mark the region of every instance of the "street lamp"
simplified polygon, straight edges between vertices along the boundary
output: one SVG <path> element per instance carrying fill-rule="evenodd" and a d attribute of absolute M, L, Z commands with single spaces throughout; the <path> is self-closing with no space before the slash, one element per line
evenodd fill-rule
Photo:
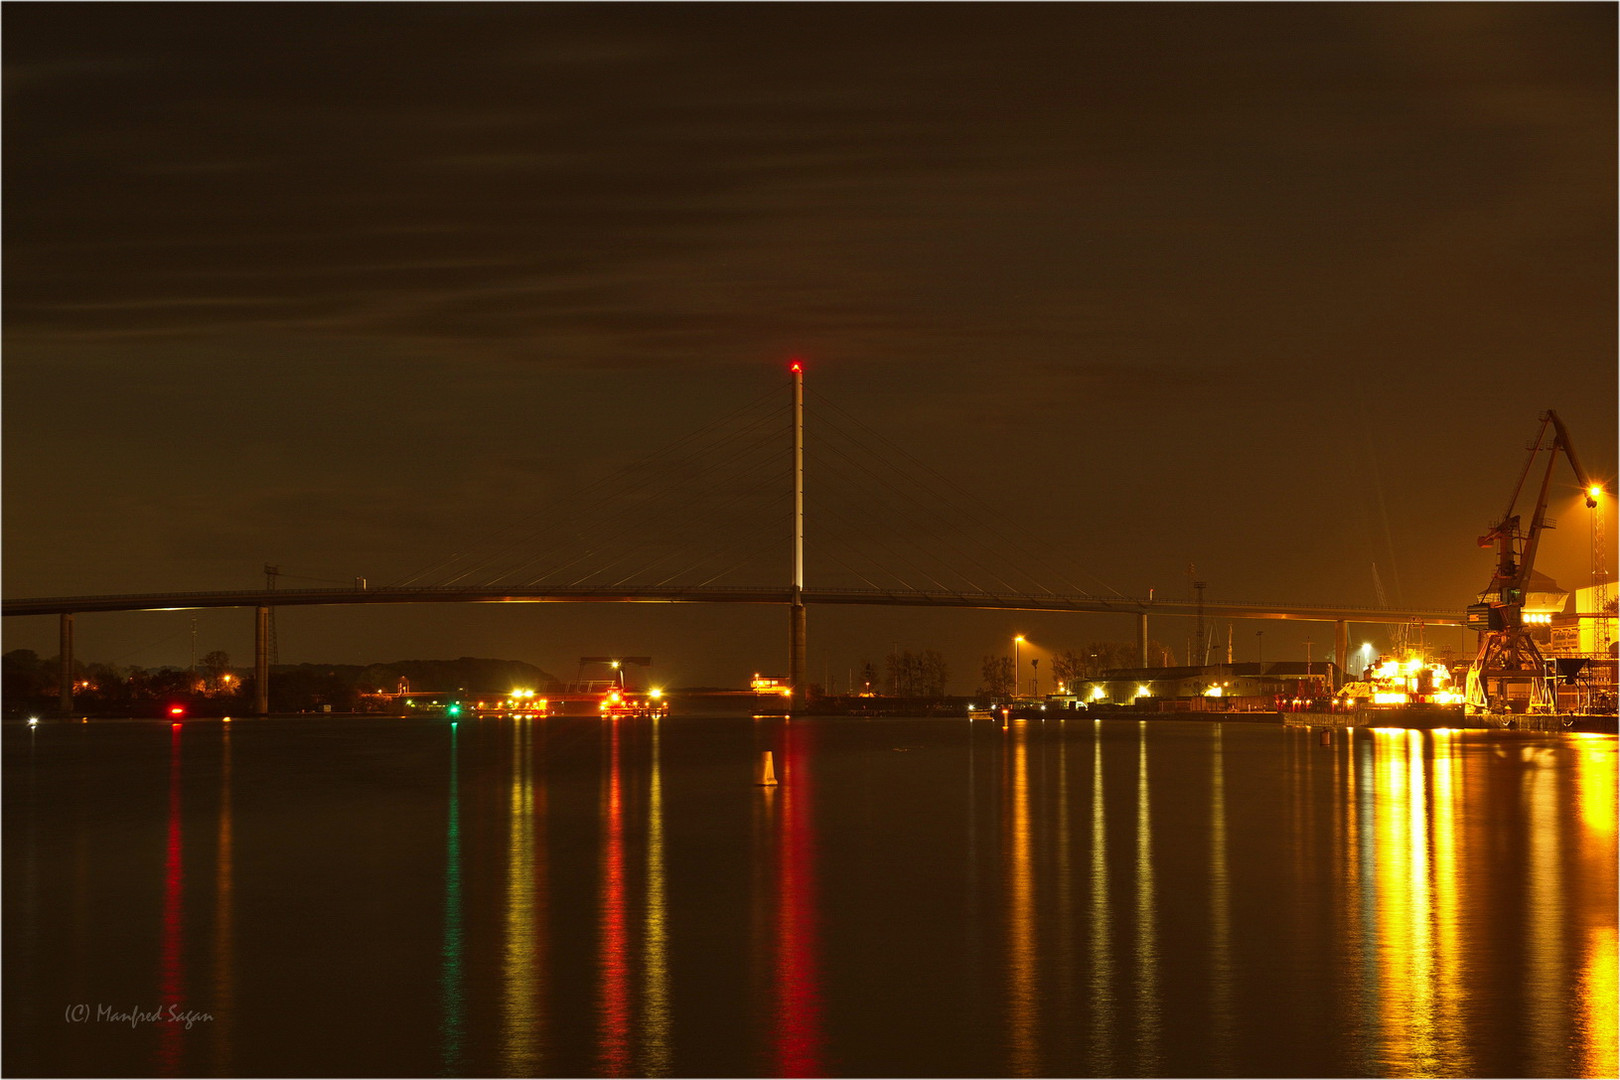
<path fill-rule="evenodd" d="M 1594 627 L 1593 640 L 1594 652 L 1606 656 L 1608 652 L 1609 624 L 1607 604 L 1609 594 L 1605 545 L 1605 531 L 1604 510 L 1598 498 L 1605 492 L 1601 484 L 1592 484 L 1586 491 L 1586 502 L 1591 511 L 1591 540 L 1593 604 L 1597 617 Z"/>
<path fill-rule="evenodd" d="M 1012 694 L 1015 701 L 1018 697 L 1019 667 L 1019 657 L 1021 644 L 1025 641 L 1024 635 L 1015 635 L 1014 642 L 1015 652 L 1014 661 Z"/>

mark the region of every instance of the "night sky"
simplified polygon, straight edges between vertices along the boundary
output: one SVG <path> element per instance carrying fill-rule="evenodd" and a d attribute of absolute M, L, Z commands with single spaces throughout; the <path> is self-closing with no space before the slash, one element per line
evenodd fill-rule
<path fill-rule="evenodd" d="M 4 596 L 259 587 L 265 562 L 284 566 L 286 587 L 396 581 L 525 514 L 571 514 L 570 494 L 776 388 L 788 400 L 787 359 L 803 356 L 811 388 L 975 496 L 965 507 L 1125 594 L 1183 597 L 1192 562 L 1211 599 L 1374 604 L 1373 562 L 1393 603 L 1460 610 L 1488 581 L 1492 558 L 1474 542 L 1503 510 L 1543 408 L 1559 410 L 1590 473 L 1616 476 L 1616 9 L 1613 4 L 1275 5 L 11 5 L 4 8 Z M 281 661 L 350 663 L 473 655 L 528 660 L 566 678 L 582 653 L 651 654 L 669 684 L 734 683 L 786 667 L 786 611 L 728 606 L 286 608 L 277 616 Z M 835 682 L 894 647 L 945 651 L 957 693 L 977 686 L 979 659 L 1021 631 L 1045 648 L 1134 635 L 1129 618 L 811 608 L 809 668 Z M 190 662 L 191 614 L 81 615 L 79 658 L 145 666 Z M 1590 582 L 1589 520 L 1560 464 L 1540 567 L 1569 589 Z M 252 612 L 198 612 L 198 648 L 252 663 Z M 1266 658 L 1323 656 L 1331 626 L 1268 623 Z M 56 653 L 55 618 L 6 619 L 5 647 Z M 1237 659 L 1254 659 L 1257 623 L 1238 625 Z M 1167 621 L 1153 635 L 1180 647 L 1189 626 Z M 1620 546 L 1609 499 L 1609 560 Z M 789 575 L 784 530 L 775 581 Z"/>

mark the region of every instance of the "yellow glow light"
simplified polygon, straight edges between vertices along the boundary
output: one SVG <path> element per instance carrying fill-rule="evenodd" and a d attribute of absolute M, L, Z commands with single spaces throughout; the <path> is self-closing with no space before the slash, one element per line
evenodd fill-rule
<path fill-rule="evenodd" d="M 1594 484 L 1587 489 L 1587 494 L 1590 498 L 1595 499 L 1599 497 L 1603 492 L 1602 486 Z"/>

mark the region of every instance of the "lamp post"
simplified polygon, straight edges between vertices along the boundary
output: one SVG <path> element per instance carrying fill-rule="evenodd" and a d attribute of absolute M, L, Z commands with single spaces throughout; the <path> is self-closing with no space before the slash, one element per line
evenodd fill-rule
<path fill-rule="evenodd" d="M 1019 657 L 1021 644 L 1025 641 L 1024 635 L 1015 635 L 1014 642 L 1015 651 L 1014 660 L 1012 694 L 1015 701 L 1018 697 L 1019 667 Z"/>
<path fill-rule="evenodd" d="M 1594 651 L 1601 656 L 1608 655 L 1609 625 L 1607 609 L 1608 592 L 1604 510 L 1599 498 L 1605 493 L 1601 484 L 1593 484 L 1585 491 L 1587 504 L 1591 511 L 1592 573 L 1594 592 L 1594 607 L 1597 615 L 1593 637 Z"/>

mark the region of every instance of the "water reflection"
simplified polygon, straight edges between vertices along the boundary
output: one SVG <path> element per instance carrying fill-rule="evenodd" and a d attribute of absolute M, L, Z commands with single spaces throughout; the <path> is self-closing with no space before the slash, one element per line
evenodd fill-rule
<path fill-rule="evenodd" d="M 643 1017 L 640 1034 L 640 1073 L 649 1076 L 667 1076 L 671 1071 L 670 1008 L 666 949 L 668 933 L 665 891 L 662 778 L 660 736 L 662 719 L 655 717 L 651 721 L 651 754 L 648 799 L 647 880 L 645 905 L 643 959 L 644 980 L 642 1001 Z"/>
<path fill-rule="evenodd" d="M 777 800 L 780 816 L 776 941 L 777 946 L 774 1074 L 791 1077 L 822 1076 L 822 1005 L 817 958 L 816 889 L 812 816 L 813 795 L 810 729 L 788 721 L 782 732 L 783 759 Z"/>
<path fill-rule="evenodd" d="M 609 744 L 603 814 L 604 824 L 598 916 L 600 952 L 597 1017 L 598 1067 L 603 1075 L 618 1076 L 627 1072 L 630 1064 L 629 937 L 627 924 L 624 840 L 624 806 L 620 756 L 621 720 L 616 716 L 606 723 Z"/>
<path fill-rule="evenodd" d="M 1217 722 L 1213 727 L 1213 750 L 1211 756 L 1211 848 L 1210 852 L 1212 977 L 1210 986 L 1213 1028 L 1214 1073 L 1230 1072 L 1233 1031 L 1230 906 L 1226 824 L 1223 725 Z"/>
<path fill-rule="evenodd" d="M 1472 1071 L 1466 1040 L 1467 985 L 1462 981 L 1467 962 L 1463 932 L 1465 871 L 1459 837 L 1466 801 L 1458 732 L 1376 729 L 1349 737 L 1348 790 L 1343 801 L 1344 873 L 1337 881 L 1345 896 L 1345 929 L 1352 947 L 1344 981 L 1359 1010 L 1352 1028 L 1356 1044 L 1364 1047 L 1366 1071 L 1391 1075 L 1429 1075 Z"/>
<path fill-rule="evenodd" d="M 1058 926 L 1057 966 L 1059 1015 L 1066 1019 L 1074 1015 L 1076 1008 L 1076 966 L 1074 941 L 1077 920 L 1068 916 L 1074 909 L 1072 890 L 1069 780 L 1067 771 L 1069 740 L 1062 737 L 1058 743 L 1057 790 L 1057 865 L 1056 869 L 1058 910 L 1063 914 Z M 1065 1060 L 1072 1060 L 1075 1053 L 1072 1024 L 1065 1023 L 1063 1030 L 1064 1040 L 1060 1055 Z"/>
<path fill-rule="evenodd" d="M 1136 952 L 1138 1045 L 1139 1057 L 1137 1072 L 1144 1075 L 1159 1075 L 1161 1027 L 1159 980 L 1159 965 L 1148 767 L 1148 723 L 1139 723 L 1136 836 L 1137 857 Z"/>
<path fill-rule="evenodd" d="M 1427 869 L 1426 816 L 1421 752 L 1413 759 L 1409 737 L 1423 734 L 1401 730 L 1376 730 L 1375 781 L 1377 797 L 1374 853 L 1377 903 L 1373 930 L 1377 937 L 1379 1022 L 1384 1042 L 1384 1063 L 1377 1071 L 1403 1076 L 1432 1074 L 1431 1013 L 1423 999 L 1429 994 L 1428 970 L 1432 962 L 1426 916 Z"/>
<path fill-rule="evenodd" d="M 508 829 L 503 969 L 505 992 L 502 1005 L 501 1067 L 507 1075 L 528 1075 L 540 1066 L 544 1014 L 542 996 L 545 955 L 544 912 L 545 864 L 537 834 L 544 806 L 544 787 L 535 781 L 535 726 L 531 719 L 512 720 L 511 774 L 508 790 Z"/>
<path fill-rule="evenodd" d="M 1617 1044 L 1617 1015 L 1620 1011 L 1620 996 L 1617 992 L 1617 968 L 1620 964 L 1616 930 L 1614 926 L 1598 926 L 1589 931 L 1580 986 L 1581 1025 L 1586 1039 L 1586 1051 L 1581 1062 L 1581 1075 L 1589 1077 L 1614 1077 L 1620 1061 L 1620 1048 Z"/>
<path fill-rule="evenodd" d="M 1033 1076 L 1041 1071 L 1037 1049 L 1039 1005 L 1030 814 L 1027 753 L 1028 723 L 1012 720 L 1013 748 L 1009 756 L 1011 813 L 1006 817 L 1005 863 L 1003 873 L 1006 892 L 1008 975 L 1006 1003 L 1010 1055 L 1008 1069 L 1012 1075 Z"/>
<path fill-rule="evenodd" d="M 1562 983 L 1564 956 L 1564 889 L 1561 844 L 1558 826 L 1559 816 L 1557 774 L 1533 753 L 1520 757 L 1528 767 L 1522 771 L 1522 797 L 1527 826 L 1528 860 L 1528 897 L 1525 932 L 1527 957 L 1527 1006 L 1532 1018 L 1529 1049 L 1532 1075 L 1557 1075 L 1562 1057 L 1563 1028 L 1569 1006 Z"/>
<path fill-rule="evenodd" d="M 1591 896 L 1582 901 L 1594 924 L 1586 930 L 1578 992 L 1579 1027 L 1585 1039 L 1585 1052 L 1579 1063 L 1581 1075 L 1593 1077 L 1615 1076 L 1620 1068 L 1620 989 L 1620 949 L 1617 945 L 1616 914 L 1614 906 L 1616 872 L 1617 760 L 1613 740 L 1584 738 L 1576 746 L 1580 817 L 1579 843 L 1583 876 Z"/>
<path fill-rule="evenodd" d="M 1433 866 L 1430 901 L 1434 924 L 1435 964 L 1435 1010 L 1446 1022 L 1436 1025 L 1435 1045 L 1438 1058 L 1449 1069 L 1466 1073 L 1474 1070 L 1466 1050 L 1463 1014 L 1466 992 L 1462 959 L 1463 903 L 1459 837 L 1464 795 L 1459 733 L 1441 729 L 1432 733 L 1431 837 Z"/>
<path fill-rule="evenodd" d="M 296 1073 L 321 1051 L 337 1073 L 806 1075 L 884 1071 L 915 1047 L 918 1073 L 1284 1075 L 1615 1075 L 1617 1063 L 1616 740 L 1486 732 L 1359 731 L 1330 741 L 1259 725 L 1104 720 L 963 731 L 915 721 L 900 738 L 878 721 L 585 721 L 552 720 L 323 728 L 338 753 L 311 755 L 311 724 L 169 728 L 148 723 L 9 734 L 5 919 L 8 948 L 8 1075 L 233 1074 L 251 1060 L 268 1073 Z M 309 960 L 274 954 L 321 900 L 371 889 L 380 866 L 427 887 L 399 904 L 375 904 L 376 936 L 319 931 L 320 962 L 353 987 L 390 981 L 382 995 L 308 986 Z M 124 986 L 143 1004 L 208 1010 L 209 1026 L 67 1027 L 61 1007 Z M 380 1048 L 347 1044 L 348 1014 L 299 1042 L 285 1033 L 315 1020 L 311 1001 L 354 1009 L 353 1031 L 421 1017 L 427 1025 Z M 914 868 L 927 874 L 900 887 L 937 889 L 941 900 L 879 926 L 855 900 Z M 749 754 L 774 750 L 780 788 L 748 788 Z M 308 827 L 335 808 L 375 808 L 364 829 Z M 873 766 L 878 750 L 928 741 L 925 751 Z M 293 879 L 321 892 L 274 911 Z M 290 859 L 321 867 L 319 875 L 289 877 Z M 400 943 L 380 975 L 378 940 Z M 881 1011 L 907 994 L 902 1026 Z M 720 852 L 677 842 L 720 837 Z M 39 739 L 31 790 L 27 741 Z M 379 761 L 403 782 L 377 783 Z"/>
<path fill-rule="evenodd" d="M 160 966 L 160 996 L 163 1009 L 177 1009 L 184 1006 L 185 999 L 184 949 L 185 945 L 183 899 L 184 877 L 182 807 L 183 780 L 181 752 L 182 724 L 173 722 L 171 729 L 169 771 L 169 795 L 164 880 Z M 159 1069 L 166 1075 L 176 1075 L 181 1067 L 183 1029 L 178 1023 L 160 1024 Z"/>
<path fill-rule="evenodd" d="M 222 723 L 219 804 L 219 819 L 216 850 L 214 971 L 213 976 L 213 1006 L 209 1011 L 214 1018 L 215 1059 L 214 1071 L 217 1076 L 230 1074 L 232 1028 L 235 1009 L 234 941 L 234 847 L 232 805 L 232 758 L 231 727 Z"/>
<path fill-rule="evenodd" d="M 441 952 L 440 1005 L 441 1025 L 441 1075 L 452 1076 L 462 1073 L 462 1045 L 464 1014 L 463 989 L 463 931 L 459 769 L 457 723 L 451 722 L 449 738 L 450 745 L 447 823 L 445 849 L 444 931 Z"/>
<path fill-rule="evenodd" d="M 1102 751 L 1102 723 L 1100 719 L 1094 721 L 1091 817 L 1090 945 L 1089 967 L 1091 974 L 1090 986 L 1092 1002 L 1091 1047 L 1091 1072 L 1095 1075 L 1112 1075 L 1115 1071 L 1114 1038 L 1115 1024 L 1114 983 L 1115 977 L 1111 937 L 1113 932 L 1109 898 L 1109 879 Z"/>

